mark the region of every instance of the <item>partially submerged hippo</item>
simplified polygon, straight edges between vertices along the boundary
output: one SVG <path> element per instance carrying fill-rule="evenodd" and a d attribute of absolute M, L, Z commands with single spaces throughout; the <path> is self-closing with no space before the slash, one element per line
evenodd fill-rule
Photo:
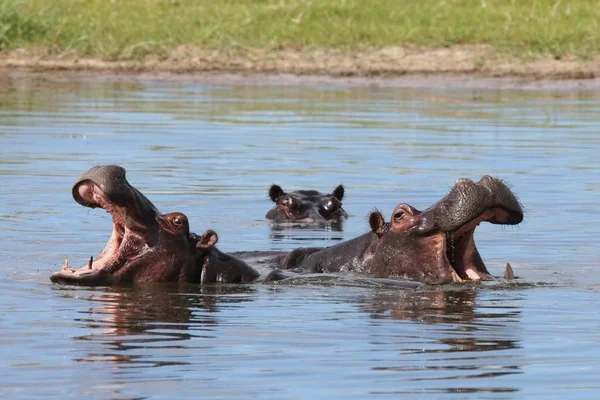
<path fill-rule="evenodd" d="M 300 190 L 287 193 L 278 185 L 272 185 L 269 190 L 269 196 L 276 205 L 266 213 L 266 218 L 271 220 L 280 221 L 315 222 L 339 221 L 348 217 L 347 213 L 342 207 L 342 201 L 344 194 L 344 187 L 340 185 L 330 194 L 324 194 L 315 190 Z"/>
<path fill-rule="evenodd" d="M 280 260 L 279 266 L 285 269 L 299 269 L 314 272 L 334 272 L 353 271 L 370 274 L 379 277 L 400 277 L 432 283 L 460 282 L 467 279 L 474 280 L 491 278 L 476 248 L 473 237 L 476 227 L 482 222 L 506 225 L 517 225 L 523 220 L 523 211 L 517 198 L 501 180 L 485 175 L 479 182 L 475 183 L 469 179 L 459 179 L 448 195 L 426 210 L 420 211 L 407 204 L 401 204 L 396 207 L 388 223 L 379 211 L 372 212 L 369 219 L 371 232 L 328 248 L 302 248 L 294 250 Z M 513 274 L 507 265 L 507 277 Z"/>
<path fill-rule="evenodd" d="M 76 270 L 68 267 L 66 260 L 61 271 L 54 273 L 50 278 L 52 282 L 85 285 L 107 285 L 140 282 L 177 282 L 200 283 L 223 282 L 251 282 L 259 278 L 259 273 L 243 261 L 219 251 L 215 246 L 218 240 L 217 234 L 210 230 L 201 236 L 191 233 L 187 217 L 181 213 L 161 214 L 153 204 L 140 192 L 127 182 L 125 169 L 110 165 L 91 168 L 75 184 L 72 190 L 73 197 L 81 205 L 92 208 L 101 207 L 111 214 L 113 221 L 113 230 L 108 243 L 96 258 L 90 258 L 87 265 Z"/>

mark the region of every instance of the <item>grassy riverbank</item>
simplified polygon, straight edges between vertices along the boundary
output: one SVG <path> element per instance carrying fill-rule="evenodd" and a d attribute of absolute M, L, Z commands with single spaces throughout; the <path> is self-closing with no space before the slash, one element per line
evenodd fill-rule
<path fill-rule="evenodd" d="M 487 49 L 474 55 L 469 61 L 474 69 L 480 69 L 499 55 L 522 61 L 564 59 L 591 60 L 600 53 L 600 6 L 593 0 L 437 0 L 425 1 L 403 0 L 380 0 L 372 2 L 361 0 L 99 0 L 2 0 L 0 4 L 0 50 L 14 55 L 14 49 L 24 49 L 26 53 L 46 57 L 80 57 L 107 61 L 140 60 L 150 57 L 165 59 L 177 53 L 180 59 L 191 49 L 199 57 L 217 53 L 254 60 L 266 54 L 310 54 L 309 59 L 319 58 L 319 54 L 379 54 L 386 49 L 403 49 L 400 58 L 424 48 L 431 50 L 452 48 Z M 441 67 L 448 63 L 441 60 Z"/>

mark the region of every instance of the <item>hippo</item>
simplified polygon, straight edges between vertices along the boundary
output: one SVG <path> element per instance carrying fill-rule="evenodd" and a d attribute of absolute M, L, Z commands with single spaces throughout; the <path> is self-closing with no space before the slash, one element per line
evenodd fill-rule
<path fill-rule="evenodd" d="M 327 248 L 299 248 L 275 260 L 281 268 L 315 272 L 338 272 L 353 271 L 383 278 L 396 277 L 420 281 L 431 284 L 439 284 L 492 278 L 487 269 L 475 245 L 474 232 L 481 222 L 504 225 L 517 225 L 523 220 L 523 210 L 517 198 L 502 180 L 485 175 L 476 183 L 466 178 L 457 180 L 449 194 L 423 212 L 407 204 L 399 204 L 392 213 L 390 221 L 386 222 L 380 211 L 373 211 L 369 217 L 370 231 L 358 237 Z M 508 264 L 505 277 L 513 278 L 512 268 Z"/>
<path fill-rule="evenodd" d="M 315 223 L 319 223 L 331 221 L 341 221 L 349 216 L 342 207 L 342 201 L 344 194 L 344 189 L 343 185 L 337 186 L 331 194 L 324 194 L 315 190 L 300 190 L 287 193 L 279 186 L 274 184 L 269 188 L 269 196 L 276 205 L 266 213 L 266 218 L 277 222 L 288 221 Z"/>
<path fill-rule="evenodd" d="M 101 286 L 142 282 L 162 282 L 207 283 L 219 282 L 236 283 L 248 283 L 257 280 L 260 274 L 242 260 L 219 251 L 215 246 L 218 240 L 216 232 L 209 230 L 200 236 L 190 232 L 188 219 L 184 214 L 177 212 L 163 214 L 139 191 L 127 182 L 125 168 L 113 165 L 92 167 L 73 185 L 72 194 L 76 202 L 83 206 L 91 208 L 102 208 L 112 215 L 113 229 L 109 241 L 97 257 L 91 257 L 86 265 L 78 269 L 71 269 L 65 260 L 62 270 L 51 275 L 50 280 L 56 283 Z M 269 279 L 275 279 L 276 275 L 272 275 Z"/>

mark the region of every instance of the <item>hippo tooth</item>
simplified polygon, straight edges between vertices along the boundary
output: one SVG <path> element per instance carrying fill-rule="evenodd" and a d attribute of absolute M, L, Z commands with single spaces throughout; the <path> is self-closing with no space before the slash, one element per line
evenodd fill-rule
<path fill-rule="evenodd" d="M 67 271 L 69 270 L 68 261 L 66 258 L 63 264 L 62 269 L 63 271 Z"/>
<path fill-rule="evenodd" d="M 508 280 L 513 280 L 514 278 L 514 272 L 510 264 L 511 263 L 507 263 L 504 275 L 504 278 Z"/>
<path fill-rule="evenodd" d="M 469 269 L 466 272 L 467 277 L 472 280 L 481 280 L 482 278 L 477 271 Z"/>
<path fill-rule="evenodd" d="M 455 272 L 457 271 L 452 271 L 452 272 L 451 276 L 454 283 L 459 283 L 463 282 L 463 279 Z"/>
<path fill-rule="evenodd" d="M 90 258 L 87 266 L 90 271 L 92 269 L 93 257 L 92 255 Z"/>

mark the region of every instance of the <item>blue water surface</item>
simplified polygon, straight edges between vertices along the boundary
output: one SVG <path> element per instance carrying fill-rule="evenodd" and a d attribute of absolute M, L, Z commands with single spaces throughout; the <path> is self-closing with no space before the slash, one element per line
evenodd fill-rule
<path fill-rule="evenodd" d="M 600 326 L 597 307 L 600 302 L 599 196 L 600 192 L 600 92 L 585 90 L 537 90 L 390 88 L 348 84 L 220 84 L 123 79 L 41 80 L 26 75 L 0 90 L 0 347 L 0 398 L 148 399 L 197 398 L 283 399 L 416 398 L 597 398 L 600 392 Z M 146 286 L 89 289 L 52 285 L 47 278 L 68 258 L 72 266 L 84 265 L 90 255 L 97 255 L 110 235 L 112 220 L 103 210 L 82 208 L 70 196 L 75 179 L 93 165 L 116 163 L 127 169 L 129 182 L 147 195 L 162 212 L 185 212 L 194 231 L 217 230 L 220 250 L 286 250 L 301 246 L 328 246 L 368 231 L 367 215 L 376 207 L 388 218 L 397 204 L 405 202 L 423 210 L 445 195 L 459 177 L 478 179 L 485 173 L 508 181 L 525 208 L 525 221 L 516 228 L 482 224 L 476 232 L 476 243 L 491 273 L 500 276 L 509 261 L 519 278 L 513 285 L 505 282 L 413 288 L 367 280 L 309 280 L 286 285 Z M 271 205 L 267 192 L 273 182 L 287 190 L 312 189 L 330 192 L 341 182 L 346 188 L 344 207 L 350 216 L 341 229 L 276 229 L 263 217 Z"/>

